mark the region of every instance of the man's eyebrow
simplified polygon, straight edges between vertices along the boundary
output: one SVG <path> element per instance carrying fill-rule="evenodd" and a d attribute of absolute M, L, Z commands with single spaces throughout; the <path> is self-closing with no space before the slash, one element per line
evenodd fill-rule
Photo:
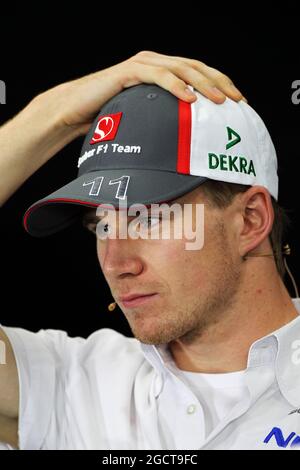
<path fill-rule="evenodd" d="M 83 221 L 86 223 L 90 223 L 97 222 L 101 219 L 96 215 L 96 210 L 89 210 L 91 211 L 86 211 L 83 215 Z"/>

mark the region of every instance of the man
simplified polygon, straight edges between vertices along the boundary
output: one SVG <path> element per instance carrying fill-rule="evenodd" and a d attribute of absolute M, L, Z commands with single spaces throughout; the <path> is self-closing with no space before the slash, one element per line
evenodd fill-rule
<path fill-rule="evenodd" d="M 2 165 L 8 176 L 2 195 L 2 202 L 34 171 L 75 136 L 88 131 L 78 163 L 78 178 L 30 207 L 24 217 L 24 226 L 32 235 L 41 236 L 54 233 L 84 214 L 85 225 L 97 232 L 97 251 L 99 262 L 113 295 L 127 318 L 135 338 L 128 338 L 107 328 L 96 332 L 87 339 L 69 338 L 64 332 L 49 330 L 34 333 L 14 328 L 3 327 L 2 338 L 7 347 L 7 365 L 1 368 L 0 408 L 1 414 L 1 440 L 22 449 L 191 449 L 296 448 L 300 440 L 299 405 L 300 395 L 299 370 L 299 308 L 296 299 L 291 299 L 283 283 L 279 269 L 280 251 L 269 238 L 274 220 L 274 205 L 278 195 L 277 163 L 272 141 L 262 121 L 246 103 L 232 101 L 243 98 L 222 87 L 228 98 L 205 94 L 217 104 L 198 94 L 184 95 L 187 84 L 202 92 L 198 73 L 207 72 L 204 82 L 216 73 L 197 63 L 178 58 L 170 58 L 143 52 L 133 60 L 135 70 L 128 74 L 128 62 L 75 84 L 61 86 L 37 98 L 17 117 L 24 133 L 29 119 L 38 122 L 37 116 L 47 100 L 51 104 L 55 98 L 61 106 L 50 107 L 48 118 L 53 133 L 42 123 L 25 147 L 33 155 L 38 143 L 43 142 L 43 155 L 29 163 L 24 150 L 24 134 L 17 137 L 23 141 L 22 151 L 17 145 L 13 157 L 18 163 L 18 170 L 13 170 L 3 152 Z M 195 210 L 189 220 L 190 228 L 199 226 L 197 207 L 205 204 L 204 243 L 197 251 L 186 249 L 187 237 L 161 239 L 111 236 L 110 229 L 119 229 L 125 213 L 125 227 L 133 219 L 123 201 L 146 207 L 142 218 L 160 223 L 160 218 L 148 212 L 150 203 L 177 203 L 184 216 L 190 203 Z M 119 216 L 114 228 L 108 213 L 98 212 L 109 205 L 108 209 L 117 208 Z M 2 130 L 1 140 L 7 141 L 14 125 L 11 121 Z M 231 197 L 224 198 L 222 182 L 232 188 Z M 180 89 L 169 88 L 170 71 Z M 84 96 L 88 89 L 89 97 L 78 106 L 78 96 Z M 57 117 L 56 110 L 65 108 L 71 112 Z M 160 87 L 149 85 L 132 86 L 144 81 L 156 83 Z M 148 66 L 156 67 L 151 76 L 147 75 Z M 92 127 L 90 118 L 100 109 Z M 20 384 L 20 403 L 18 407 L 18 380 Z M 176 214 L 170 223 L 176 225 Z"/>

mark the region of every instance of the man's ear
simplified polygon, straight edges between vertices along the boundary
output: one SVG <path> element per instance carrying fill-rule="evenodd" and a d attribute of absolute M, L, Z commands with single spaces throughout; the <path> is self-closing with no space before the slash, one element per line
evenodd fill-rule
<path fill-rule="evenodd" d="M 254 186 L 241 195 L 240 201 L 243 218 L 243 226 L 240 235 L 240 245 L 239 247 L 241 256 L 243 256 L 257 247 L 265 240 L 267 239 L 272 229 L 274 218 L 274 212 L 270 194 L 267 189 L 261 186 Z"/>

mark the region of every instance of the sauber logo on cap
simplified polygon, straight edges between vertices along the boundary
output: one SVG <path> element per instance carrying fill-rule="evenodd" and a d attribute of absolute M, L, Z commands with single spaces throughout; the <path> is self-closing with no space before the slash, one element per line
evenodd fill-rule
<path fill-rule="evenodd" d="M 90 141 L 90 144 L 98 143 L 103 141 L 112 140 L 115 138 L 118 128 L 122 116 L 122 112 L 119 113 L 102 116 L 99 119 L 92 138 Z"/>

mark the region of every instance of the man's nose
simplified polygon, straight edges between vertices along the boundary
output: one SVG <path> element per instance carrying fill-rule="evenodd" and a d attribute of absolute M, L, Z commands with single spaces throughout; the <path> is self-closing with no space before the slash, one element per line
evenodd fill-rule
<path fill-rule="evenodd" d="M 143 263 L 137 252 L 136 245 L 136 241 L 127 239 L 119 239 L 107 238 L 103 252 L 100 251 L 100 262 L 102 257 L 101 266 L 104 274 L 108 277 L 115 276 L 119 276 L 127 274 L 137 275 L 140 274 L 143 269 Z"/>

